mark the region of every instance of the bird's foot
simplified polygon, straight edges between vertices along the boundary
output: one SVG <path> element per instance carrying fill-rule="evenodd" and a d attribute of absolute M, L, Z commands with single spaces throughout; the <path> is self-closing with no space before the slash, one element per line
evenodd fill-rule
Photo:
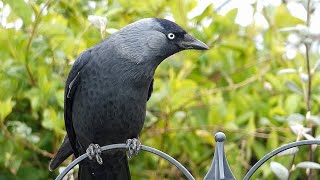
<path fill-rule="evenodd" d="M 97 144 L 90 144 L 86 151 L 86 153 L 91 161 L 94 158 L 96 158 L 96 160 L 100 165 L 103 164 L 103 161 L 100 155 L 101 155 L 101 149 L 99 145 Z"/>
<path fill-rule="evenodd" d="M 128 151 L 126 152 L 128 152 L 127 155 L 129 159 L 132 159 L 132 157 L 137 155 L 140 150 L 140 148 L 141 144 L 138 139 L 134 138 L 132 139 L 128 139 L 126 143 L 126 147 Z"/>

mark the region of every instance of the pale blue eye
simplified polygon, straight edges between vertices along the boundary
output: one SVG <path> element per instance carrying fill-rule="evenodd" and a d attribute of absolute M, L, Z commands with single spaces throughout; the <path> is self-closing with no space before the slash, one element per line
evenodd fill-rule
<path fill-rule="evenodd" d="M 175 34 L 174 33 L 170 33 L 166 36 L 170 39 L 173 40 L 175 38 Z"/>

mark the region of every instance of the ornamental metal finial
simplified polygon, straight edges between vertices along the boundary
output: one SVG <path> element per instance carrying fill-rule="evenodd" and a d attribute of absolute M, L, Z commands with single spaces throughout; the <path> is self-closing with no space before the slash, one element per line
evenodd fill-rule
<path fill-rule="evenodd" d="M 224 150 L 224 142 L 226 138 L 225 134 L 221 132 L 217 132 L 215 136 L 216 146 L 214 155 L 212 163 L 208 172 L 204 178 L 204 180 L 235 180 L 235 179 L 226 159 L 226 156 Z"/>

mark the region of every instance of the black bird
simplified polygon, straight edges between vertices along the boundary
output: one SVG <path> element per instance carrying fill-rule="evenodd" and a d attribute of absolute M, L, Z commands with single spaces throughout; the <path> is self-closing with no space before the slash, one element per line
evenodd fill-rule
<path fill-rule="evenodd" d="M 76 60 L 71 69 L 66 82 L 64 101 L 64 115 L 67 134 L 60 148 L 55 156 L 50 162 L 49 169 L 54 170 L 58 166 L 69 156 L 73 153 L 77 157 L 86 152 L 86 150 L 91 143 L 102 146 L 117 143 L 125 143 L 127 139 L 137 138 L 143 126 L 146 113 L 146 104 L 150 97 L 153 90 L 153 81 L 154 73 L 158 65 L 166 58 L 182 50 L 190 49 L 207 50 L 208 46 L 185 32 L 186 31 L 176 24 L 168 20 L 155 18 L 146 18 L 128 25 L 108 37 L 98 44 L 84 51 Z M 80 164 L 79 173 L 78 175 L 79 179 L 122 179 L 120 180 L 130 179 L 127 157 L 124 151 L 117 151 L 115 152 L 102 154 L 103 164 L 99 165 L 96 161 L 87 160 Z"/>

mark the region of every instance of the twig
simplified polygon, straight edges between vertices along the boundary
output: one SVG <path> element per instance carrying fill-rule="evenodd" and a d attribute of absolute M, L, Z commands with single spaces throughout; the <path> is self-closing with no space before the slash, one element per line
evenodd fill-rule
<path fill-rule="evenodd" d="M 34 22 L 32 25 L 32 28 L 30 37 L 28 40 L 26 49 L 25 66 L 27 73 L 30 79 L 31 83 L 32 86 L 36 85 L 36 80 L 32 73 L 31 69 L 29 65 L 29 59 L 30 61 L 29 54 L 31 53 L 30 51 L 33 40 L 36 34 L 36 31 L 41 21 L 41 16 L 44 10 L 44 9 L 48 7 L 50 3 L 50 0 L 48 0 L 45 4 L 45 6 L 39 11 L 41 12 L 37 12 L 36 8 L 31 4 L 31 6 L 35 14 L 36 14 Z"/>
<path fill-rule="evenodd" d="M 219 88 L 212 89 L 208 91 L 206 95 L 209 95 L 214 94 L 220 92 L 232 91 L 248 85 L 249 84 L 250 84 L 256 81 L 262 77 L 260 76 L 262 76 L 266 73 L 267 73 L 270 68 L 271 67 L 267 67 L 263 69 L 262 69 L 259 74 L 258 76 L 254 76 L 247 79 L 241 82 L 234 84 L 233 85 Z"/>
<path fill-rule="evenodd" d="M 217 13 L 218 12 L 224 7 L 231 2 L 231 0 L 227 0 L 218 7 L 214 9 Z"/>
<path fill-rule="evenodd" d="M 224 92 L 233 91 L 240 88 L 244 87 L 258 80 L 269 71 L 270 67 L 268 66 L 264 67 L 266 68 L 261 69 L 261 70 L 257 76 L 253 76 L 241 82 L 229 85 L 230 86 L 221 87 L 207 90 L 205 93 L 201 93 L 197 94 L 186 100 L 186 102 L 182 105 L 171 111 L 174 112 L 175 112 L 186 107 L 187 106 L 197 98 L 207 96 L 221 92 Z M 264 60 L 263 62 L 265 62 Z M 250 65 L 249 67 L 251 67 Z"/>
<path fill-rule="evenodd" d="M 291 161 L 289 165 L 290 169 L 289 170 L 289 174 L 287 180 L 290 180 L 290 178 L 294 169 L 294 164 L 296 156 L 296 154 L 293 154 Z M 298 142 L 299 141 L 301 136 L 297 136 L 296 142 Z"/>
<path fill-rule="evenodd" d="M 309 116 L 311 113 L 311 91 L 312 75 L 310 65 L 310 58 L 309 54 L 310 50 L 310 46 L 311 44 L 309 38 L 308 40 L 309 36 L 307 39 L 304 43 L 306 50 L 306 63 L 308 79 L 307 85 L 307 89 L 305 94 L 306 108 L 306 123 L 308 127 L 312 129 L 311 132 L 312 134 L 313 129 L 312 125 L 313 124 L 309 123 Z M 310 27 L 310 23 L 311 7 L 311 0 L 308 0 L 307 3 L 307 13 L 306 26 L 309 27 Z M 292 174 L 295 158 L 297 156 L 293 155 L 292 158 L 290 165 L 289 164 L 290 169 L 288 179 L 289 180 Z M 310 145 L 309 148 L 309 161 L 313 162 L 314 160 L 312 145 Z M 312 174 L 312 169 L 310 169 L 308 176 L 308 180 L 312 180 L 313 179 Z M 298 142 L 299 138 L 299 136 L 297 139 Z"/>
<path fill-rule="evenodd" d="M 310 68 L 310 54 L 309 56 L 311 42 L 308 40 L 304 43 L 306 50 L 306 61 L 308 78 L 307 93 L 306 98 L 307 114 L 311 114 L 311 88 L 312 76 Z M 308 0 L 307 3 L 307 15 L 306 24 L 308 28 L 310 27 L 310 23 L 311 7 L 311 0 Z M 309 148 L 309 161 L 313 162 L 314 161 L 314 157 L 312 147 L 312 145 L 310 145 Z M 308 176 L 308 180 L 312 180 L 313 179 L 312 174 L 312 169 L 310 169 Z M 307 126 L 313 129 L 311 122 L 310 124 L 308 117 L 309 117 L 308 115 L 306 119 L 307 123 Z M 312 131 L 311 132 L 312 134 Z"/>
<path fill-rule="evenodd" d="M 246 130 L 239 128 L 241 129 L 232 129 L 224 128 L 218 125 L 206 125 L 208 126 L 195 127 L 187 126 L 175 128 L 166 128 L 168 129 L 162 128 L 150 128 L 143 134 L 148 134 L 148 136 L 158 136 L 162 135 L 166 133 L 167 134 L 179 132 L 193 132 L 199 130 L 204 130 L 210 132 L 215 132 L 222 131 L 228 133 L 234 133 L 234 134 L 238 133 L 242 133 Z M 244 133 L 243 136 L 244 140 L 246 136 L 253 136 L 258 138 L 267 139 L 270 137 L 270 133 L 269 135 L 268 132 L 273 131 L 282 132 L 286 131 L 290 131 L 289 128 L 273 127 L 266 127 L 262 128 L 258 128 L 253 132 Z M 285 137 L 279 136 L 279 140 L 284 141 L 289 140 L 289 139 Z"/>
<path fill-rule="evenodd" d="M 9 131 L 4 123 L 0 119 L 0 127 L 3 131 L 6 138 L 11 140 L 17 143 L 21 144 L 25 147 L 45 157 L 53 158 L 54 156 L 54 155 L 42 149 L 41 149 L 33 144 L 23 140 L 18 139 Z"/>
<path fill-rule="evenodd" d="M 307 111 L 308 112 L 310 112 L 311 108 L 310 104 L 311 98 L 311 79 L 312 77 L 310 69 L 310 61 L 309 52 L 310 46 L 310 42 L 306 42 L 304 43 L 306 50 L 306 60 L 308 79 L 308 83 L 306 99 Z M 310 20 L 310 0 L 308 0 L 307 13 L 308 11 L 307 16 L 307 25 L 309 28 Z"/>

